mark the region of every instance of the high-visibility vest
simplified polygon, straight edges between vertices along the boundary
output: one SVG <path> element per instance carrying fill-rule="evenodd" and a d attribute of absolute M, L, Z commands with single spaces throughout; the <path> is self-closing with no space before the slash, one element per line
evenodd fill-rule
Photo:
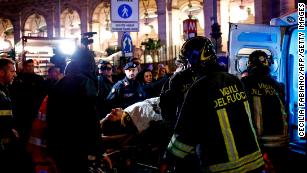
<path fill-rule="evenodd" d="M 44 136 L 47 125 L 46 120 L 46 108 L 48 97 L 49 96 L 46 96 L 43 101 L 40 107 L 37 117 L 34 119 L 32 123 L 32 127 L 28 143 L 27 149 L 31 152 L 34 157 L 35 160 L 37 161 L 41 161 L 42 153 L 43 155 L 42 149 L 43 151 L 46 147 Z"/>
<path fill-rule="evenodd" d="M 32 161 L 34 162 L 35 168 L 35 173 L 57 173 L 56 166 L 53 160 L 48 154 L 46 150 L 45 133 L 46 127 L 47 129 L 46 114 L 46 110 L 48 98 L 48 96 L 46 96 L 43 101 L 40 107 L 39 112 L 37 116 L 33 121 L 32 123 L 32 127 L 27 147 L 27 149 L 32 155 Z"/>

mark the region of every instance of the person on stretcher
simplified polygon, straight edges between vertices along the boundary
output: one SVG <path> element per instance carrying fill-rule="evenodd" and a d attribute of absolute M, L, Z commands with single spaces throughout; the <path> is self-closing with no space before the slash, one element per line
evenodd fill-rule
<path fill-rule="evenodd" d="M 151 138 L 150 141 L 154 140 L 155 136 L 159 139 L 159 135 L 161 139 L 161 129 L 163 132 L 163 121 L 162 117 L 160 113 L 159 102 L 160 101 L 159 97 L 154 97 L 134 104 L 124 109 L 120 108 L 113 109 L 105 118 L 100 121 L 102 132 L 102 137 L 105 142 L 109 143 L 112 148 L 117 145 L 121 146 L 126 145 L 131 145 L 131 143 L 136 142 L 137 137 L 141 136 L 144 143 L 144 138 Z"/>

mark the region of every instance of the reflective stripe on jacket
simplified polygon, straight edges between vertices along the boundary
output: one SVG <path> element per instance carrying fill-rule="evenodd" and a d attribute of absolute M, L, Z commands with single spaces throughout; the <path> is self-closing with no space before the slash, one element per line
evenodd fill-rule
<path fill-rule="evenodd" d="M 287 115 L 284 105 L 280 96 L 284 95 L 280 88 L 279 84 L 271 77 L 267 76 L 251 75 L 242 79 L 246 89 L 250 97 L 250 102 L 252 109 L 252 116 L 257 133 L 261 146 L 268 147 L 287 147 L 289 140 L 288 132 Z"/>
<path fill-rule="evenodd" d="M 196 152 L 200 159 L 202 169 L 212 172 L 221 172 L 225 173 L 246 172 L 257 169 L 264 164 L 258 143 L 255 130 L 253 127 L 249 104 L 242 84 L 237 77 L 223 72 L 213 72 L 196 81 L 188 91 L 183 104 L 176 127 L 175 134 L 169 144 L 168 150 L 171 154 L 179 159 L 183 159 Z"/>
<path fill-rule="evenodd" d="M 0 84 L 0 139 L 3 137 L 8 137 L 12 136 L 13 121 L 13 117 L 12 106 L 11 100 L 8 94 L 8 91 L 6 87 Z"/>
<path fill-rule="evenodd" d="M 13 115 L 12 110 L 0 110 L 0 116 L 12 116 Z"/>

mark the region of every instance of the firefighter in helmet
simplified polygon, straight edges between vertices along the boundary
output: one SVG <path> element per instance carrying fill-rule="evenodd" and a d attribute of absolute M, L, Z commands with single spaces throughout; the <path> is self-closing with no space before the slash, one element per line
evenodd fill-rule
<path fill-rule="evenodd" d="M 181 51 L 180 60 L 184 66 L 183 70 L 177 72 L 169 78 L 169 79 L 164 85 L 160 94 L 160 101 L 161 113 L 163 117 L 169 124 L 172 131 L 177 121 L 178 115 L 184 100 L 184 96 L 192 84 L 198 79 L 203 76 L 203 69 L 199 68 L 199 64 L 196 60 L 192 60 L 191 58 L 197 54 L 191 56 L 189 61 L 187 57 L 183 56 L 187 50 L 191 50 L 193 46 L 194 53 L 200 52 L 203 47 L 211 47 L 207 49 L 214 52 L 213 46 L 210 40 L 205 37 L 201 37 L 197 36 L 192 39 L 188 42 L 183 45 Z"/>
<path fill-rule="evenodd" d="M 193 83 L 187 92 L 176 124 L 175 131 L 169 143 L 165 157 L 166 163 L 181 162 L 181 168 L 184 168 L 185 160 L 189 160 L 190 157 L 196 154 L 198 157 L 199 170 L 193 172 L 217 172 L 221 173 L 232 172 L 240 173 L 249 172 L 261 172 L 264 163 L 260 149 L 257 140 L 255 131 L 252 124 L 248 100 L 242 84 L 237 77 L 223 71 L 217 62 L 217 58 L 210 39 L 201 39 L 206 41 L 203 45 L 195 37 L 186 41 L 182 48 L 181 53 L 192 64 L 192 69 L 202 73 L 202 77 Z M 184 172 L 177 168 L 175 163 L 175 172 Z M 165 166 L 160 167 L 161 172 L 165 171 Z"/>
<path fill-rule="evenodd" d="M 256 50 L 249 55 L 248 68 L 247 67 L 248 75 L 240 80 L 244 83 L 244 84 L 250 99 L 250 104 L 254 125 L 256 130 L 260 145 L 264 154 L 268 156 L 269 160 L 265 160 L 272 163 L 272 166 L 266 164 L 266 168 L 272 167 L 277 173 L 282 172 L 287 172 L 286 163 L 288 149 L 288 142 L 289 140 L 288 133 L 287 116 L 284 105 L 284 93 L 282 85 L 275 80 L 270 74 L 270 67 L 272 63 L 272 60 L 264 51 Z"/>

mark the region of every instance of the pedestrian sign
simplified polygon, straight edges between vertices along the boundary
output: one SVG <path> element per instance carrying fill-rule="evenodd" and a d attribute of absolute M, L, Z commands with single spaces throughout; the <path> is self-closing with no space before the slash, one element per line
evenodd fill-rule
<path fill-rule="evenodd" d="M 114 32 L 138 32 L 139 30 L 139 0 L 111 0 L 111 31 Z"/>
<path fill-rule="evenodd" d="M 122 48 L 123 56 L 126 57 L 132 57 L 133 55 L 133 46 L 131 36 L 130 37 L 129 33 L 125 32 L 122 37 L 122 46 L 121 44 Z"/>
<path fill-rule="evenodd" d="M 132 14 L 132 9 L 129 5 L 125 4 L 123 4 L 119 6 L 118 11 L 118 15 L 123 18 L 125 19 L 130 17 Z"/>

